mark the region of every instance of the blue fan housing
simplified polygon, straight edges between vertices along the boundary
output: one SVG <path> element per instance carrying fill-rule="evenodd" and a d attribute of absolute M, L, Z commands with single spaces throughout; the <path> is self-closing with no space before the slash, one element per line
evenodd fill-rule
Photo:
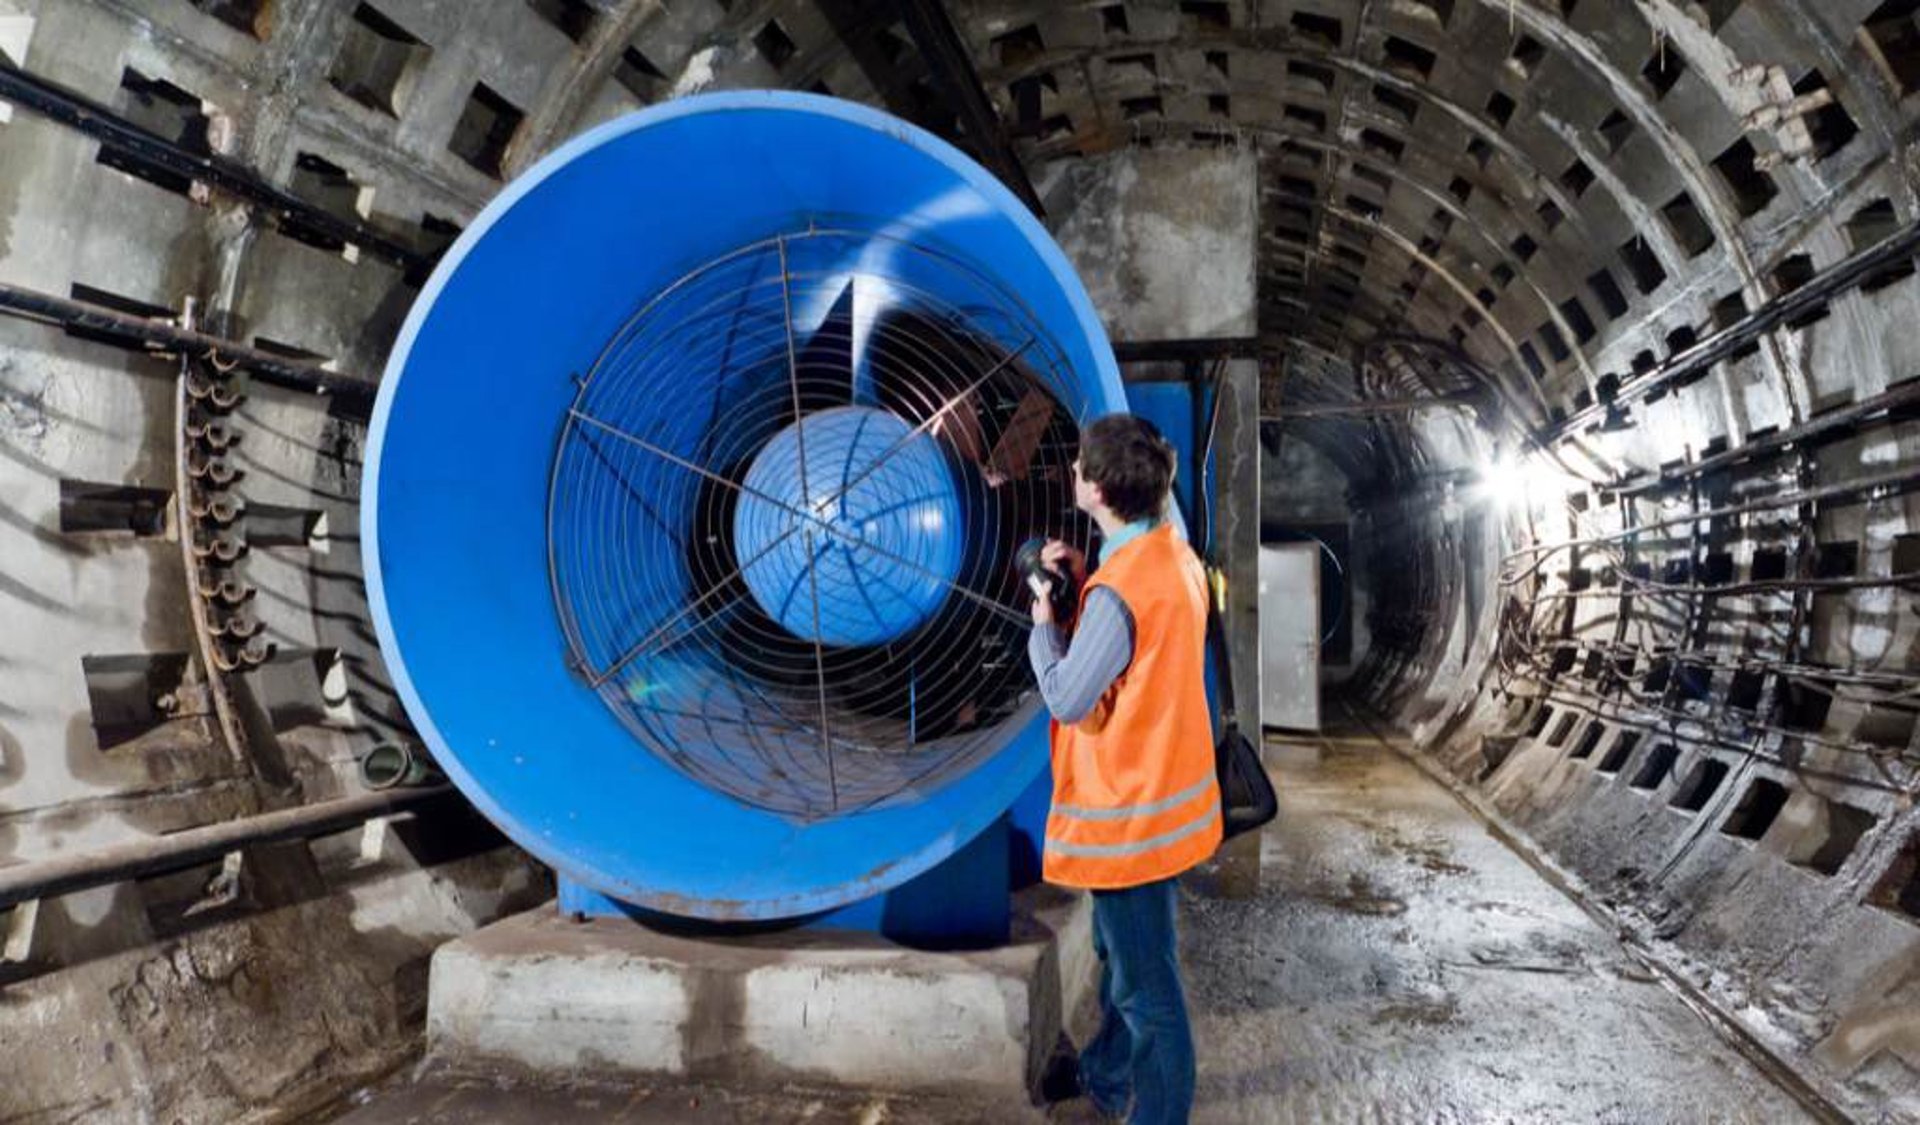
<path fill-rule="evenodd" d="M 903 436 L 900 404 L 860 366 L 833 385 L 838 396 L 723 449 L 705 420 L 712 400 L 664 375 L 618 403 L 596 400 L 590 373 L 639 311 L 689 276 L 745 247 L 785 242 L 731 267 L 747 285 L 806 279 L 822 304 L 794 301 L 789 332 L 770 327 L 770 403 L 784 393 L 789 347 L 805 362 L 843 274 L 882 278 L 966 315 L 982 356 L 1046 357 L 1057 414 L 1077 423 L 1126 406 L 1111 348 L 1080 280 L 1037 221 L 998 181 L 945 142 L 883 113 L 834 99 L 784 92 L 729 92 L 673 100 L 595 128 L 545 157 L 493 200 L 448 251 L 408 316 L 383 376 L 364 461 L 361 544 L 370 606 L 394 694 L 447 774 L 486 816 L 569 882 L 656 911 L 708 919 L 784 919 L 839 908 L 901 885 L 967 846 L 1044 775 L 1047 728 L 1031 700 L 987 729 L 998 745 L 932 781 L 913 773 L 912 750 L 930 738 L 911 713 L 874 715 L 914 737 L 906 754 L 869 756 L 868 771 L 900 770 L 884 801 L 846 802 L 826 815 L 791 815 L 741 798 L 755 776 L 706 783 L 668 751 L 721 731 L 707 714 L 739 711 L 751 736 L 763 696 L 780 690 L 791 747 L 819 751 L 805 736 L 821 707 L 809 640 L 852 647 L 919 635 L 991 608 L 941 592 L 943 579 L 987 573 L 966 522 L 980 475 L 915 440 L 784 541 L 808 499 L 820 500 L 814 476 L 852 480 Z M 629 575 L 606 608 L 608 646 L 591 671 L 570 657 L 569 635 L 555 596 L 553 533 L 556 451 L 580 464 L 698 462 L 729 483 L 681 474 L 672 489 L 622 489 L 610 472 L 596 486 L 627 529 L 592 561 Z M 770 616 L 804 655 L 790 681 L 763 687 L 728 678 L 727 655 L 701 646 L 721 628 L 753 636 L 746 610 Z M 617 666 L 613 658 L 690 608 L 734 558 L 744 578 L 670 628 L 706 629 L 686 640 L 669 630 L 650 656 Z M 712 496 L 748 482 L 724 523 L 681 547 Z M 659 698 L 657 745 L 644 745 L 616 710 Z M 982 286 L 954 287 L 962 259 L 1018 316 L 981 320 Z M 876 234 L 846 261 L 822 256 L 839 242 L 805 235 L 830 226 Z M 721 338 L 689 331 L 684 372 L 696 380 Z M 960 685 L 979 670 L 918 668 L 919 682 Z M 820 584 L 822 623 L 794 587 Z M 850 647 L 829 654 L 848 661 L 886 649 Z M 748 566 L 755 546 L 779 542 Z M 651 436 L 644 450 L 620 434 Z"/>

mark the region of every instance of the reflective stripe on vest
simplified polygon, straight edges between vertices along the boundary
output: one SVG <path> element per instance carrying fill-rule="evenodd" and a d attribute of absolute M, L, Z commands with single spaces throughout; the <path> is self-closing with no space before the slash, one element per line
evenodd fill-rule
<path fill-rule="evenodd" d="M 1054 805 L 1052 811 L 1057 815 L 1085 820 L 1114 820 L 1147 816 L 1168 810 L 1197 796 L 1216 782 L 1213 776 L 1207 776 L 1188 788 L 1168 798 L 1147 804 L 1115 808 L 1085 808 L 1068 805 Z"/>
<path fill-rule="evenodd" d="M 1049 841 L 1045 850 L 1061 855 L 1076 857 L 1099 857 L 1106 858 L 1142 854 L 1182 840 L 1214 825 L 1218 818 L 1218 806 L 1217 801 L 1202 819 L 1175 830 L 1134 843 L 1107 845 L 1080 845 Z"/>
<path fill-rule="evenodd" d="M 1165 799 L 1112 809 L 1118 815 L 1087 818 L 1072 816 L 1056 808 L 1047 825 L 1048 842 L 1076 846 L 1127 845 L 1151 838 L 1167 836 L 1204 819 L 1216 810 L 1219 800 L 1216 780 L 1209 775 L 1182 790 L 1185 796 L 1180 800 Z"/>

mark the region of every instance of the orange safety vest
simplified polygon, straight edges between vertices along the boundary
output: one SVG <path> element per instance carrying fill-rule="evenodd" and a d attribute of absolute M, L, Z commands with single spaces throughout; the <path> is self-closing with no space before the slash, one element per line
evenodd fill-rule
<path fill-rule="evenodd" d="M 1134 643 L 1130 664 L 1088 715 L 1076 724 L 1051 723 L 1052 800 L 1043 855 L 1043 878 L 1057 885 L 1094 889 L 1129 888 L 1175 875 L 1210 857 L 1222 839 L 1211 717 L 1203 680 L 1207 587 L 1202 563 L 1165 524 L 1119 547 L 1084 585 L 1081 605 L 1092 588 L 1104 585 L 1122 598 L 1133 619 Z"/>

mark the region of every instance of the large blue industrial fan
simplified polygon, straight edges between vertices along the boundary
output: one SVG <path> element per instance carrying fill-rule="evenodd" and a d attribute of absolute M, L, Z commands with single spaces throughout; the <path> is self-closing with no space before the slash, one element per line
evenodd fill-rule
<path fill-rule="evenodd" d="M 490 205 L 447 255 L 407 321 L 382 386 L 369 446 L 362 510 L 370 602 L 397 690 L 451 777 L 494 821 L 573 884 L 651 910 L 711 919 L 772 919 L 826 911 L 897 886 L 959 851 L 1035 784 L 1044 767 L 1044 725 L 1023 654 L 1027 621 L 1010 558 L 1030 534 L 1083 536 L 1067 472 L 1079 423 L 1124 404 L 1110 350 L 1081 286 L 1051 241 L 1008 191 L 945 143 L 875 111 L 807 94 L 735 93 L 678 100 L 596 129 L 543 160 Z"/>

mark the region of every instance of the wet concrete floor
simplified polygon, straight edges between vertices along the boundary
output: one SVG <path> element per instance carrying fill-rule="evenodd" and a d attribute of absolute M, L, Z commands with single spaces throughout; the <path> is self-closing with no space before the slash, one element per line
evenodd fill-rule
<path fill-rule="evenodd" d="M 1269 743 L 1269 757 L 1282 790 L 1282 816 L 1262 837 L 1260 892 L 1248 901 L 1184 895 L 1182 951 L 1200 1058 L 1195 1122 L 1603 1122 L 1608 1123 L 1795 1122 L 1813 1119 L 1622 948 L 1608 931 L 1494 835 L 1441 785 L 1362 731 L 1344 737 Z"/>
<path fill-rule="evenodd" d="M 1214 898 L 1199 879 L 1182 892 L 1182 952 L 1200 1059 L 1195 1123 L 1390 1122 L 1778 1123 L 1815 1120 L 1628 954 L 1599 924 L 1500 840 L 1439 784 L 1363 730 L 1341 736 L 1268 742 L 1282 797 L 1282 816 L 1262 837 L 1259 891 L 1245 899 Z M 1094 1121 L 1082 1102 L 1031 1112 L 878 1095 L 717 1090 L 668 1083 L 549 1091 L 501 1080 L 429 1077 L 381 1090 L 340 1120 L 346 1125 L 520 1125 L 527 1122 L 718 1123 L 985 1123 Z"/>

